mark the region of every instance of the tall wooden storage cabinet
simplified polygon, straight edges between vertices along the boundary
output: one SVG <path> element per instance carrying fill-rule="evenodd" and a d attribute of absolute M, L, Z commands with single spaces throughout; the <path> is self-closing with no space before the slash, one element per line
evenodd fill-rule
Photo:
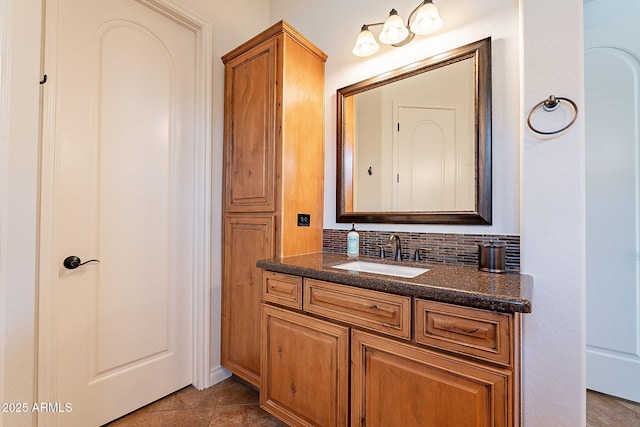
<path fill-rule="evenodd" d="M 287 256 L 322 251 L 324 143 L 323 131 L 324 107 L 324 66 L 326 55 L 285 22 L 281 21 L 222 57 L 225 68 L 225 105 L 222 294 L 222 366 L 259 388 L 260 381 L 260 311 L 262 274 L 255 264 L 258 259 Z"/>

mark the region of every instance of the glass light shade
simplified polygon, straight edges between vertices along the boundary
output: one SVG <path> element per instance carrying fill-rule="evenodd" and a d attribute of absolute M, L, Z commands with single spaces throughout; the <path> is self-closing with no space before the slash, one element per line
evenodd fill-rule
<path fill-rule="evenodd" d="M 410 29 L 414 34 L 421 35 L 430 34 L 436 32 L 443 26 L 443 22 L 436 7 L 433 3 L 429 2 L 424 4 L 417 10 L 415 19 L 413 21 L 410 25 Z"/>
<path fill-rule="evenodd" d="M 395 44 L 401 42 L 409 35 L 409 31 L 406 27 L 402 19 L 398 16 L 397 12 L 394 8 L 384 23 L 383 28 L 379 36 L 380 42 L 387 44 Z"/>
<path fill-rule="evenodd" d="M 352 52 L 355 56 L 364 57 L 369 56 L 374 54 L 378 51 L 380 47 L 376 41 L 374 36 L 372 32 L 368 30 L 368 27 L 364 26 L 361 31 L 357 38 L 354 46 Z"/>

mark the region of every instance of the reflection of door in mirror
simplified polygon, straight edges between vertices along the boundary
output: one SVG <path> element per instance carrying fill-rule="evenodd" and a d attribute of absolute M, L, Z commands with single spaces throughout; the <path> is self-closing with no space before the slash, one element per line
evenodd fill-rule
<path fill-rule="evenodd" d="M 396 151 L 394 155 L 394 211 L 424 211 L 454 209 L 455 181 L 456 176 L 455 113 L 454 109 L 444 109 L 425 107 L 411 107 L 399 106 L 398 111 L 398 126 Z"/>
<path fill-rule="evenodd" d="M 347 180 L 352 178 L 353 212 L 377 212 L 384 211 L 403 212 L 474 211 L 475 203 L 474 82 L 474 59 L 466 59 L 428 73 L 348 97 L 347 117 L 355 117 L 354 129 L 345 129 L 345 155 L 353 155 L 353 164 L 345 158 L 345 166 L 354 168 L 344 175 Z M 347 196 L 346 204 L 352 203 Z"/>
<path fill-rule="evenodd" d="M 455 167 L 455 112 L 451 110 L 432 108 L 411 108 L 401 107 L 398 111 L 398 138 L 394 187 L 396 196 L 394 210 L 440 210 L 453 208 L 453 198 Z"/>

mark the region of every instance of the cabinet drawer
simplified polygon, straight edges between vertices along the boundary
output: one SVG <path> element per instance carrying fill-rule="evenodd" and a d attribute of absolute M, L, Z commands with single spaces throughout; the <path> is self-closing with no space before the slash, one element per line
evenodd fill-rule
<path fill-rule="evenodd" d="M 263 287 L 262 296 L 263 300 L 302 310 L 302 277 L 267 271 L 263 271 Z"/>
<path fill-rule="evenodd" d="M 507 366 L 511 364 L 511 352 L 510 338 L 512 334 L 513 322 L 512 316 L 506 314 L 430 301 L 415 299 L 415 342 L 494 362 Z"/>
<path fill-rule="evenodd" d="M 310 279 L 304 279 L 304 310 L 336 320 L 377 331 L 404 339 L 410 339 L 410 322 L 411 298 L 395 295 Z"/>

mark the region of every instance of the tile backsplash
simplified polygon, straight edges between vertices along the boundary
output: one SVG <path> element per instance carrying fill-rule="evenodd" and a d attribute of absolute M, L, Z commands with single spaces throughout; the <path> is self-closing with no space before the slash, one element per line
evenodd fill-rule
<path fill-rule="evenodd" d="M 506 270 L 515 272 L 520 271 L 520 236 L 516 235 L 433 233 L 398 232 L 388 231 L 368 231 L 358 230 L 360 238 L 360 253 L 365 256 L 378 257 L 380 252 L 378 245 L 385 245 L 386 258 L 392 258 L 395 247 L 387 244 L 390 234 L 396 234 L 401 238 L 402 254 L 404 260 L 412 259 L 416 248 L 427 248 L 427 252 L 422 255 L 422 260 L 427 262 L 478 266 L 478 243 L 493 241 L 506 244 Z M 348 230 L 323 229 L 323 251 L 335 253 L 346 253 L 346 243 Z"/>

